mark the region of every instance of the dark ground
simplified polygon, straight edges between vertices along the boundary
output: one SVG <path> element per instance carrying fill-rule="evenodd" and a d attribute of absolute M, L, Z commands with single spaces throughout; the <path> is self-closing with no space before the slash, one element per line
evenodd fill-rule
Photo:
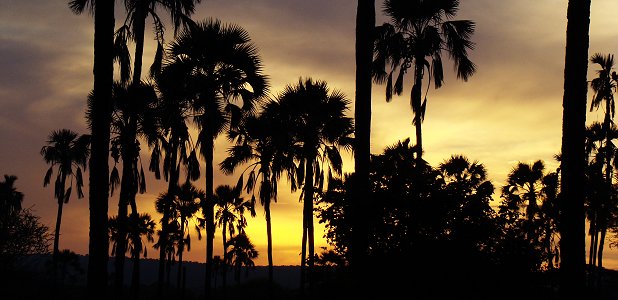
<path fill-rule="evenodd" d="M 370 278 L 368 286 L 355 286 L 341 279 L 333 272 L 319 274 L 311 293 L 307 288 L 302 295 L 299 288 L 300 279 L 299 266 L 277 266 L 274 273 L 275 285 L 273 289 L 273 299 L 452 299 L 524 299 L 528 300 L 541 299 L 546 300 L 557 299 L 557 280 L 554 273 L 534 274 L 525 278 L 506 272 L 501 275 L 491 276 L 466 272 L 468 275 L 457 278 L 446 271 L 433 272 L 424 278 L 418 278 L 403 270 L 398 274 L 374 274 L 376 278 Z M 53 286 L 45 267 L 44 259 L 38 257 L 14 270 L 0 270 L 0 299 L 12 300 L 57 299 L 67 300 L 78 299 L 87 299 L 85 292 L 85 263 L 88 257 L 80 257 L 82 272 L 71 267 L 67 268 L 66 274 L 54 297 Z M 248 271 L 248 277 L 243 270 L 240 285 L 234 280 L 232 271 L 228 272 L 227 287 L 224 293 L 221 274 L 217 277 L 215 290 L 212 299 L 223 299 L 227 300 L 244 299 L 258 300 L 269 299 L 267 275 L 267 267 L 256 267 Z M 184 300 L 203 299 L 204 263 L 187 263 L 187 276 L 185 293 L 183 298 L 181 291 L 175 288 L 176 272 L 170 273 L 171 285 L 163 299 L 177 299 Z M 601 279 L 595 283 L 594 277 L 590 280 L 592 287 L 585 299 L 600 300 L 618 299 L 618 271 L 605 269 L 601 273 Z M 139 299 L 159 299 L 156 284 L 158 262 L 154 260 L 145 260 L 142 264 L 142 283 Z M 110 284 L 109 299 L 120 299 L 115 294 Z M 129 271 L 131 265 L 127 262 L 127 287 L 130 277 Z M 457 277 L 464 273 L 457 271 Z M 114 270 L 111 262 L 109 270 Z M 128 288 L 125 292 L 128 297 Z"/>

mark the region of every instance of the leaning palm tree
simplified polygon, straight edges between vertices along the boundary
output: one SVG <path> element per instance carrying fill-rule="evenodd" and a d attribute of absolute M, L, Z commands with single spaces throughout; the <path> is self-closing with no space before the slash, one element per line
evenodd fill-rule
<path fill-rule="evenodd" d="M 264 208 L 267 236 L 268 274 L 270 288 L 273 284 L 272 228 L 271 223 L 271 201 L 277 202 L 278 185 L 281 175 L 285 172 L 288 176 L 288 180 L 291 184 L 292 192 L 296 190 L 294 175 L 296 168 L 293 158 L 292 142 L 287 132 L 280 130 L 277 121 L 277 116 L 271 113 L 275 111 L 269 108 L 270 102 L 259 116 L 250 116 L 243 121 L 240 131 L 232 135 L 237 143 L 228 149 L 228 156 L 220 164 L 221 171 L 228 175 L 233 173 L 240 165 L 248 164 L 241 174 L 239 181 L 242 186 L 243 178 L 247 174 L 247 179 L 245 187 L 247 192 L 252 194 L 251 202 L 255 202 L 257 190 L 257 197 Z"/>
<path fill-rule="evenodd" d="M 245 201 L 243 197 L 241 197 L 242 186 L 232 187 L 228 185 L 221 185 L 216 188 L 214 195 L 214 199 L 216 204 L 217 210 L 215 214 L 215 219 L 217 226 L 222 228 L 223 258 L 224 263 L 222 267 L 223 290 L 225 295 L 226 283 L 226 265 L 229 261 L 227 254 L 228 243 L 227 234 L 229 233 L 230 238 L 234 237 L 237 229 L 241 233 L 243 233 L 247 223 L 244 213 L 248 210 L 253 218 L 255 215 L 254 206 L 251 201 Z"/>
<path fill-rule="evenodd" d="M 112 88 L 114 75 L 114 11 L 115 1 L 71 0 L 68 5 L 74 13 L 79 14 L 88 9 L 94 16 L 94 56 L 93 73 L 94 77 L 93 90 L 93 98 L 89 113 L 89 127 L 91 131 L 92 141 L 89 165 L 89 186 L 90 227 L 89 258 L 87 282 L 89 293 L 93 298 L 103 298 L 106 293 L 108 250 L 109 244 L 107 231 L 109 190 L 109 168 L 108 164 L 110 135 L 111 109 Z"/>
<path fill-rule="evenodd" d="M 354 127 L 352 119 L 345 115 L 348 109 L 349 101 L 343 93 L 337 90 L 331 90 L 325 82 L 309 78 L 300 80 L 295 84 L 287 85 L 274 103 L 266 108 L 276 110 L 272 114 L 277 116 L 282 128 L 287 128 L 288 132 L 293 138 L 293 142 L 299 150 L 295 154 L 298 161 L 299 173 L 297 180 L 304 186 L 301 195 L 303 203 L 303 230 L 301 268 L 301 287 L 304 287 L 306 270 L 311 285 L 311 274 L 314 263 L 314 252 L 313 205 L 315 189 L 322 190 L 326 178 L 331 178 L 335 175 L 341 177 L 342 167 L 342 160 L 339 150 L 340 146 L 350 149 L 352 142 L 351 136 Z M 305 261 L 308 261 L 309 269 L 305 269 Z"/>
<path fill-rule="evenodd" d="M 267 91 L 267 79 L 262 73 L 262 64 L 257 52 L 257 48 L 252 44 L 248 33 L 242 28 L 233 24 L 223 24 L 217 20 L 210 19 L 186 28 L 171 45 L 168 52 L 169 64 L 186 71 L 192 75 L 188 82 L 188 90 L 193 93 L 192 97 L 196 123 L 199 129 L 198 141 L 201 155 L 206 159 L 206 197 L 203 211 L 206 222 L 206 265 L 205 294 L 210 296 L 214 234 L 214 207 L 213 194 L 214 190 L 213 157 L 215 139 L 227 129 L 237 127 L 242 115 L 254 112 L 256 99 L 263 97 Z"/>
<path fill-rule="evenodd" d="M 434 1 L 414 0 L 385 0 L 383 12 L 390 18 L 390 23 L 386 23 L 376 28 L 375 54 L 374 65 L 374 80 L 378 83 L 382 84 L 386 83 L 386 101 L 390 102 L 394 94 L 399 95 L 403 94 L 405 76 L 410 70 L 413 75 L 410 103 L 414 116 L 413 124 L 416 130 L 417 158 L 421 157 L 423 153 L 421 124 L 424 120 L 427 102 L 427 92 L 423 95 L 423 81 L 427 72 L 429 85 L 433 80 L 435 89 L 440 88 L 444 82 L 443 64 L 442 55 L 447 54 L 453 60 L 457 78 L 467 81 L 475 72 L 476 68 L 473 62 L 468 58 L 468 50 L 474 49 L 474 43 L 470 40 L 475 28 L 475 22 L 468 20 L 452 20 L 456 15 L 459 9 L 459 0 Z"/>
<path fill-rule="evenodd" d="M 43 146 L 40 152 L 45 162 L 50 165 L 44 177 L 44 186 L 49 185 L 55 168 L 57 173 L 54 184 L 54 195 L 58 204 L 58 208 L 56 221 L 53 254 L 54 252 L 54 259 L 59 253 L 59 245 L 60 229 L 63 209 L 63 205 L 69 202 L 74 185 L 79 199 L 84 196 L 82 189 L 83 185 L 83 180 L 82 169 L 86 169 L 90 148 L 90 135 L 81 135 L 68 129 L 61 129 L 51 132 L 45 146 Z"/>
<path fill-rule="evenodd" d="M 612 142 L 613 139 L 618 137 L 615 134 L 615 125 L 613 121 L 615 114 L 615 107 L 614 94 L 617 88 L 618 76 L 614 70 L 614 56 L 610 54 L 604 56 L 599 53 L 595 53 L 590 59 L 591 63 L 599 65 L 600 69 L 597 72 L 598 76 L 591 81 L 590 85 L 594 93 L 592 99 L 590 107 L 590 111 L 597 109 L 603 105 L 605 111 L 602 126 L 604 137 L 603 154 L 604 176 L 605 184 L 602 190 L 602 198 L 598 204 L 598 213 L 601 217 L 597 219 L 598 223 L 596 224 L 595 229 L 601 236 L 598 242 L 598 248 L 594 251 L 598 256 L 598 266 L 602 269 L 602 256 L 605 237 L 607 229 L 607 220 L 609 206 L 612 202 L 612 189 L 614 172 L 612 160 L 615 156 L 616 148 Z"/>

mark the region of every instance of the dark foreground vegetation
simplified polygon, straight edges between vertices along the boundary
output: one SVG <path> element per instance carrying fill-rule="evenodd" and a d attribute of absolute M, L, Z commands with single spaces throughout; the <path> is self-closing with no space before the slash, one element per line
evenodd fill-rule
<path fill-rule="evenodd" d="M 256 299 L 357 299 L 445 299 L 559 299 L 558 292 L 559 279 L 557 271 L 524 274 L 499 270 L 459 269 L 449 263 L 439 262 L 434 270 L 421 272 L 406 268 L 386 268 L 374 270 L 371 286 L 366 289 L 352 284 L 346 271 L 328 267 L 318 267 L 313 289 L 301 291 L 298 287 L 299 266 L 283 266 L 275 267 L 275 285 L 270 298 L 267 267 L 256 267 L 242 273 L 240 283 L 236 282 L 234 276 L 228 276 L 229 286 L 224 290 L 221 284 L 221 273 L 216 277 L 213 283 L 214 290 L 211 299 Z M 84 266 L 76 264 L 62 266 L 64 274 L 57 288 L 52 285 L 48 266 L 44 263 L 51 261 L 49 257 L 36 257 L 34 265 L 31 260 L 27 266 L 6 274 L 0 284 L 3 299 L 86 299 L 86 291 Z M 589 277 L 590 286 L 585 299 L 594 299 L 605 300 L 618 298 L 618 271 L 607 269 L 595 273 L 596 278 Z M 198 284 L 203 276 L 204 264 L 187 263 L 188 277 L 185 290 L 170 287 L 166 289 L 167 299 L 182 299 L 191 300 L 204 299 L 202 286 Z M 156 284 L 156 260 L 143 260 L 144 271 L 153 270 L 150 276 L 144 276 L 145 282 L 141 285 L 139 297 L 134 298 L 127 294 L 122 297 L 115 296 L 110 288 L 106 299 L 159 299 Z M 87 257 L 80 257 L 78 261 L 87 262 Z M 428 266 L 416 266 L 422 268 Z"/>

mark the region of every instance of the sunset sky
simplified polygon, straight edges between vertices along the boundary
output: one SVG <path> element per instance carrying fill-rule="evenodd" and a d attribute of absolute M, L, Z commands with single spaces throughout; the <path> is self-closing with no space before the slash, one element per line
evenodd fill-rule
<path fill-rule="evenodd" d="M 478 70 L 467 83 L 457 80 L 445 55 L 446 82 L 442 88 L 429 90 L 427 111 L 423 128 L 425 159 L 435 166 L 453 154 L 462 154 L 485 165 L 496 188 L 496 199 L 509 171 L 518 162 L 544 160 L 549 171 L 559 166 L 552 157 L 560 152 L 561 138 L 564 56 L 567 0 L 462 0 L 457 18 L 476 21 L 476 30 L 472 39 L 477 45 L 470 55 Z M 87 95 L 92 87 L 93 37 L 93 19 L 89 14 L 73 15 L 65 0 L 0 0 L 0 157 L 0 174 L 17 175 L 16 188 L 25 194 L 24 207 L 31 207 L 53 231 L 57 207 L 52 186 L 43 187 L 43 178 L 48 167 L 38 153 L 52 130 L 67 128 L 82 133 L 88 133 L 84 116 Z M 216 18 L 226 23 L 235 23 L 248 31 L 263 61 L 265 74 L 269 76 L 273 95 L 278 94 L 286 84 L 296 82 L 301 76 L 325 80 L 331 88 L 342 91 L 353 103 L 355 70 L 354 57 L 356 0 L 203 0 L 192 19 Z M 411 84 L 404 84 L 404 95 L 386 104 L 383 85 L 373 85 L 372 153 L 381 153 L 384 148 L 406 138 L 415 139 L 408 97 Z M 302 224 L 302 209 L 298 194 L 289 194 L 289 186 L 281 183 L 279 200 L 272 208 L 274 253 L 274 265 L 296 265 L 300 263 Z M 589 54 L 618 52 L 618 2 L 611 0 L 594 0 L 592 4 Z M 60 248 L 88 254 L 88 199 L 86 186 L 86 197 L 80 200 L 75 197 L 65 206 L 61 231 Z M 262 207 L 258 207 L 258 217 L 249 219 L 248 234 L 260 253 L 256 265 L 266 265 L 266 229 Z M 160 218 L 154 211 L 154 199 L 167 185 L 148 174 L 147 193 L 138 196 L 138 208 Z M 190 253 L 185 254 L 186 260 L 205 261 L 205 241 L 194 238 Z M 154 36 L 147 32 L 144 65 L 149 67 L 154 53 Z M 618 251 L 606 248 L 605 267 L 618 269 Z M 224 136 L 216 143 L 215 164 L 224 158 L 227 145 Z M 239 174 L 226 176 L 216 172 L 214 185 L 235 183 Z M 117 1 L 116 28 L 125 21 L 122 1 Z M 327 246 L 322 237 L 323 227 L 316 222 L 316 247 Z M 353 171 L 353 163 L 351 153 L 345 153 L 344 171 Z M 376 0 L 377 24 L 384 22 L 381 0 Z M 603 110 L 588 113 L 587 123 L 602 119 Z M 117 193 L 109 200 L 110 216 L 117 212 L 117 197 Z M 215 255 L 221 255 L 221 235 L 218 229 L 215 239 Z M 173 41 L 173 28 L 168 24 L 166 42 Z M 589 65 L 589 80 L 595 76 L 596 65 Z M 145 145 L 142 157 L 146 168 L 149 161 Z M 194 184 L 203 189 L 206 184 L 202 178 Z M 157 258 L 152 249 L 148 257 Z M 353 116 L 353 105 L 348 114 Z"/>

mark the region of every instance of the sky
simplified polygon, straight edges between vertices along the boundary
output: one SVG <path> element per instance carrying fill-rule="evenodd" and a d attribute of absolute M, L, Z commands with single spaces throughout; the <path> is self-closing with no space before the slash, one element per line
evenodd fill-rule
<path fill-rule="evenodd" d="M 548 171 L 559 167 L 553 157 L 560 152 L 561 138 L 564 56 L 567 0 L 519 0 L 513 1 L 463 0 L 456 19 L 469 19 L 477 24 L 472 39 L 476 45 L 469 55 L 478 71 L 466 82 L 456 79 L 450 61 L 445 60 L 446 83 L 439 89 L 429 88 L 427 111 L 423 127 L 424 159 L 435 166 L 457 153 L 484 164 L 496 189 L 496 198 L 510 170 L 519 162 L 545 161 Z M 65 1 L 31 0 L 0 0 L 0 174 L 17 175 L 16 188 L 25 194 L 23 206 L 32 209 L 50 229 L 54 229 L 57 206 L 51 186 L 43 187 L 43 178 L 48 167 L 39 153 L 51 131 L 66 128 L 82 133 L 88 133 L 84 115 L 87 95 L 92 88 L 93 20 L 89 14 L 73 15 Z M 193 20 L 216 18 L 225 23 L 234 23 L 247 30 L 263 61 L 265 74 L 269 77 L 273 96 L 303 76 L 326 81 L 329 87 L 343 92 L 351 102 L 349 115 L 353 116 L 355 66 L 354 55 L 356 0 L 203 0 L 197 7 Z M 385 103 L 385 86 L 373 84 L 371 152 L 378 155 L 385 147 L 407 138 L 415 139 L 408 97 L 411 84 L 404 84 L 404 95 Z M 272 207 L 274 265 L 298 265 L 300 261 L 302 225 L 302 204 L 297 193 L 290 193 L 288 184 L 281 182 L 279 200 Z M 618 11 L 618 3 L 612 0 L 594 0 L 591 9 L 590 40 L 589 53 L 613 54 L 618 48 L 618 21 L 613 12 Z M 87 196 L 81 199 L 73 197 L 64 209 L 59 247 L 86 255 L 88 251 L 88 200 Z M 266 265 L 266 227 L 262 208 L 258 207 L 257 216 L 249 219 L 248 234 L 260 254 L 256 265 Z M 148 173 L 147 192 L 138 196 L 137 208 L 159 218 L 154 209 L 154 200 L 167 185 Z M 184 254 L 187 260 L 204 262 L 205 240 L 198 241 L 193 233 L 191 252 Z M 149 31 L 146 35 L 144 65 L 149 66 L 155 51 L 154 37 Z M 618 250 L 605 248 L 605 267 L 618 269 Z M 215 145 L 215 164 L 223 159 L 228 145 L 223 137 Z M 239 174 L 227 176 L 216 171 L 214 184 L 235 184 Z M 316 248 L 328 246 L 322 236 L 324 228 L 316 221 Z M 121 1 L 117 1 L 116 28 L 125 21 Z M 344 152 L 344 172 L 353 171 L 352 155 Z M 603 110 L 588 112 L 587 123 L 602 119 Z M 384 23 L 381 0 L 376 0 L 377 24 Z M 117 193 L 109 199 L 110 216 L 117 211 Z M 221 235 L 218 229 L 215 239 L 215 255 L 221 255 Z M 173 31 L 169 24 L 165 41 L 173 41 Z M 595 77 L 596 65 L 590 65 L 588 79 Z M 205 185 L 203 177 L 194 184 L 203 189 Z M 145 164 L 149 163 L 145 149 L 142 154 Z M 157 258 L 155 251 L 149 250 L 149 258 Z"/>

